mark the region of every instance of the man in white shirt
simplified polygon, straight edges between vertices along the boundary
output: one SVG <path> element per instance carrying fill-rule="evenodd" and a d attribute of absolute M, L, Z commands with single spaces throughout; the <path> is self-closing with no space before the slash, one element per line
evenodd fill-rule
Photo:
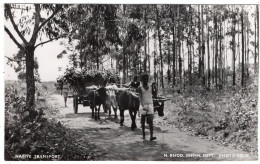
<path fill-rule="evenodd" d="M 153 136 L 153 121 L 154 113 L 153 104 L 152 91 L 152 87 L 148 85 L 149 77 L 149 75 L 148 74 L 144 74 L 142 77 L 142 84 L 138 89 L 139 97 L 141 106 L 140 110 L 141 116 L 141 124 L 143 135 L 143 139 L 145 139 L 145 121 L 147 118 L 147 123 L 149 124 L 150 134 L 150 141 L 156 140 L 156 137 Z"/>

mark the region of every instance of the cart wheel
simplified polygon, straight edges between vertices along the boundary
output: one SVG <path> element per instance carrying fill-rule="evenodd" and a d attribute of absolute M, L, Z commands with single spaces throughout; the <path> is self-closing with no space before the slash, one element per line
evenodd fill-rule
<path fill-rule="evenodd" d="M 73 100 L 73 105 L 74 113 L 77 114 L 78 110 L 78 97 L 74 97 Z"/>

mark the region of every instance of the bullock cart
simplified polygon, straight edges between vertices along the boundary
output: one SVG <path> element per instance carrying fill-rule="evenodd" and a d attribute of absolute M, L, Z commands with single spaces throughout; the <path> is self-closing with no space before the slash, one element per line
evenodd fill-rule
<path fill-rule="evenodd" d="M 73 90 L 73 94 L 70 96 L 69 97 L 69 98 L 73 98 L 73 110 L 75 114 L 78 113 L 78 107 L 80 103 L 81 105 L 82 103 L 83 107 L 90 106 L 90 101 L 88 97 L 88 95 L 89 91 L 94 90 L 96 90 L 98 87 L 89 83 L 85 83 L 85 85 L 83 86 L 75 85 L 71 85 L 71 89 Z"/>
<path fill-rule="evenodd" d="M 103 87 L 108 83 L 115 83 L 119 82 L 119 77 L 115 71 L 113 70 L 94 70 L 88 71 L 90 70 L 85 70 L 77 71 L 73 69 L 68 69 L 64 74 L 62 78 L 65 82 L 69 83 L 71 89 L 73 94 L 69 96 L 69 98 L 73 98 L 73 109 L 74 113 L 78 113 L 78 105 L 82 103 L 83 107 L 87 106 L 90 106 L 89 92 L 97 90 L 101 87 Z M 94 95 L 94 100 L 95 98 L 95 93 Z"/>

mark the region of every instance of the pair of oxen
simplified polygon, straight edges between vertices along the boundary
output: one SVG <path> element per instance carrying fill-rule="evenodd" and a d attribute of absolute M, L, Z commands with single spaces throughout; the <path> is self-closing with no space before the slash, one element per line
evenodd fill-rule
<path fill-rule="evenodd" d="M 116 119 L 117 117 L 117 109 L 119 109 L 120 113 L 120 125 L 123 126 L 124 120 L 124 111 L 128 109 L 131 119 L 132 123 L 131 126 L 131 130 L 133 130 L 137 128 L 136 123 L 136 117 L 137 113 L 139 110 L 140 104 L 138 95 L 130 89 L 128 88 L 118 88 L 114 83 L 113 85 L 109 85 L 105 87 L 98 88 L 94 90 L 90 90 L 88 93 L 87 98 L 89 100 L 91 111 L 92 109 L 92 118 L 96 120 L 100 119 L 99 112 L 100 114 L 100 108 L 102 104 L 105 113 L 109 112 L 109 117 L 111 114 L 111 108 L 113 109 L 115 116 Z M 159 116 L 164 116 L 164 112 L 163 110 L 164 106 L 164 102 L 159 102 L 154 99 L 153 104 L 154 102 L 154 108 L 155 112 L 157 112 Z"/>

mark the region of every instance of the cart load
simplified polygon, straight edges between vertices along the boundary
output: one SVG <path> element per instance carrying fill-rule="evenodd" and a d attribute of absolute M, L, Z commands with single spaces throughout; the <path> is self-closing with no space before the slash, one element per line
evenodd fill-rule
<path fill-rule="evenodd" d="M 115 70 L 101 70 L 103 71 L 97 70 L 76 70 L 72 68 L 73 69 L 67 69 L 64 74 L 64 75 L 59 77 L 57 80 L 56 87 L 62 89 L 62 87 L 65 82 L 69 83 L 70 87 L 73 91 L 73 95 L 68 97 L 73 99 L 73 105 L 74 113 L 78 113 L 78 104 L 83 104 L 83 106 L 88 106 L 90 105 L 90 101 L 88 95 L 91 92 L 93 92 L 93 90 L 97 90 L 98 88 L 105 87 L 108 83 L 113 84 L 119 84 L 120 80 L 118 74 Z"/>
<path fill-rule="evenodd" d="M 64 74 L 64 75 L 58 78 L 57 81 L 57 86 L 59 86 L 66 81 L 71 87 L 76 94 L 85 94 L 86 92 L 86 88 L 90 86 L 97 86 L 99 87 L 106 86 L 107 83 L 112 83 L 119 84 L 120 82 L 120 80 L 118 74 L 115 70 L 101 70 L 103 71 L 97 70 L 85 70 L 87 69 L 80 70 L 76 70 L 72 68 L 73 69 L 67 69 Z"/>

